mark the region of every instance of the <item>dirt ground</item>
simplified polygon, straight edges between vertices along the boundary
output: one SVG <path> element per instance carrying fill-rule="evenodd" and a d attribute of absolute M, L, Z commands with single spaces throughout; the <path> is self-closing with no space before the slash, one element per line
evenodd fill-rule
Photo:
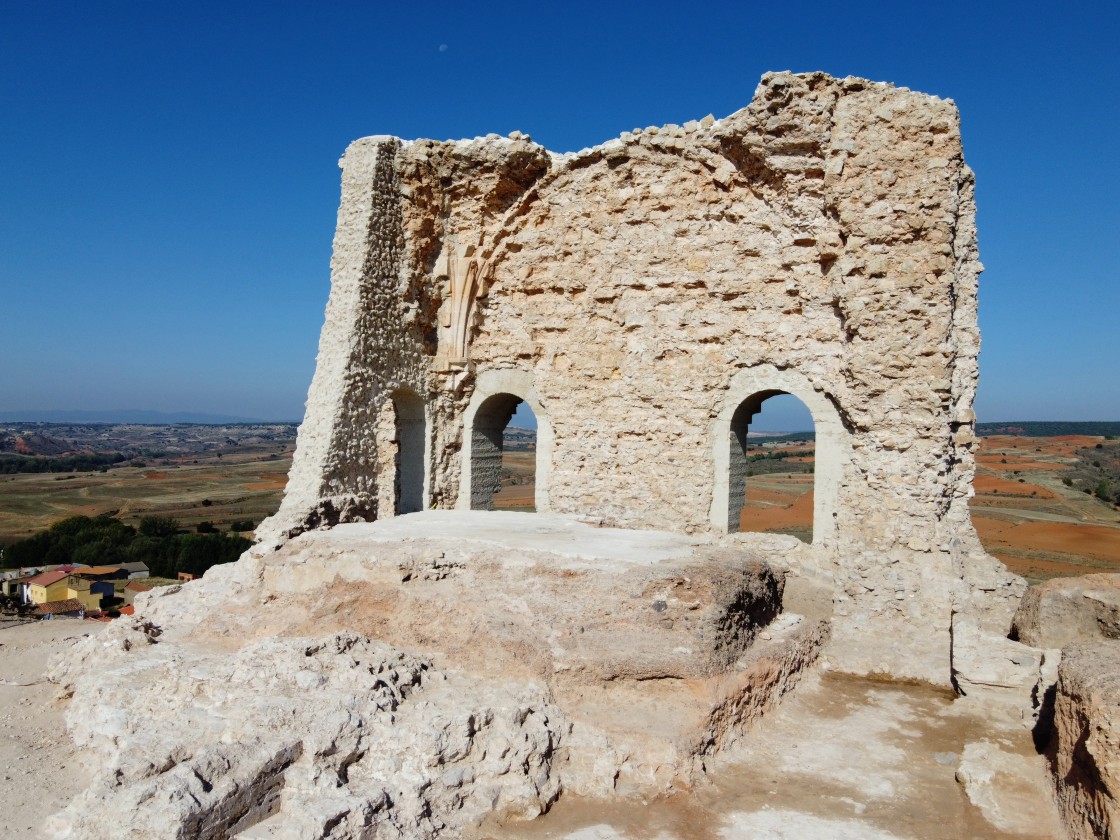
<path fill-rule="evenodd" d="M 547 815 L 532 822 L 484 829 L 480 836 L 488 840 L 713 840 L 717 838 L 763 840 L 939 840 L 962 837 L 971 840 L 1040 840 L 1063 837 L 1047 788 L 1044 760 L 1034 752 L 1028 730 L 1020 726 L 996 731 L 980 716 L 964 711 L 948 694 L 926 687 L 882 684 L 854 679 L 809 676 L 804 686 L 761 722 L 740 745 L 715 761 L 709 779 L 692 791 L 648 802 L 604 802 L 565 797 Z M 966 744 L 990 738 L 1021 761 L 1022 774 L 1013 778 L 996 774 L 993 792 L 1004 821 L 1001 830 L 970 802 L 955 775 Z"/>
<path fill-rule="evenodd" d="M 976 712 L 964 710 L 948 693 L 936 689 L 809 674 L 800 688 L 759 724 L 741 744 L 711 762 L 709 777 L 693 790 L 650 801 L 599 802 L 566 796 L 547 815 L 528 823 L 483 827 L 476 838 L 520 840 L 712 840 L 719 838 L 769 840 L 931 840 L 955 836 L 972 840 L 1042 840 L 1061 837 L 1045 783 L 1043 759 L 1033 752 L 1029 731 L 1019 724 L 996 730 Z M 41 674 L 51 656 L 87 633 L 98 633 L 105 624 L 57 619 L 0 629 L 0 698 L 0 769 L 5 819 L 0 821 L 0 839 L 38 837 L 41 819 L 59 810 L 89 782 L 95 755 L 79 756 L 68 739 L 64 722 L 65 702 Z M 1015 823 L 1013 833 L 999 830 L 968 798 L 954 776 L 966 744 L 990 739 L 1021 759 L 1023 771 L 1012 777 L 996 775 L 992 796 L 1002 814 Z"/>
<path fill-rule="evenodd" d="M 0 794 L 4 815 L 0 822 L 0 838 L 31 838 L 40 836 L 38 827 L 42 819 L 58 811 L 90 783 L 91 775 L 87 769 L 97 757 L 78 754 L 67 733 L 64 720 L 65 702 L 59 698 L 59 687 L 45 681 L 43 670 L 53 654 L 85 635 L 100 632 L 106 625 L 96 622 L 71 619 L 58 619 L 19 625 L 0 625 Z"/>

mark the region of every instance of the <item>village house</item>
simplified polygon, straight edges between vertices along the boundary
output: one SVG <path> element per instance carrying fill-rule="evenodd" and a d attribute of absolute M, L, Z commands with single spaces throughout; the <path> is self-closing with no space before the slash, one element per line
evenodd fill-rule
<path fill-rule="evenodd" d="M 0 590 L 4 595 L 8 594 L 7 588 L 9 581 L 21 576 L 24 573 L 19 569 L 7 569 L 0 571 Z"/>
<path fill-rule="evenodd" d="M 127 577 L 130 579 L 143 579 L 149 577 L 150 573 L 149 569 L 145 563 L 140 562 L 121 563 L 120 568 L 127 571 Z"/>
<path fill-rule="evenodd" d="M 40 574 L 28 581 L 29 595 L 29 603 L 39 605 L 72 599 L 77 600 L 86 610 L 100 609 L 102 594 L 90 591 L 90 580 L 61 569 Z"/>
<path fill-rule="evenodd" d="M 137 595 L 143 592 L 149 591 L 152 587 L 138 581 L 130 581 L 123 589 L 123 596 L 124 602 L 127 608 L 131 608 Z M 124 608 L 120 611 L 124 614 Z"/>
<path fill-rule="evenodd" d="M 0 591 L 3 595 L 17 600 L 24 605 L 30 603 L 29 582 L 44 570 L 37 568 L 25 569 L 17 570 L 15 575 L 7 577 L 0 582 Z"/>
<path fill-rule="evenodd" d="M 76 576 L 88 581 L 90 592 L 98 595 L 101 599 L 99 606 L 107 606 L 105 599 L 113 600 L 116 596 L 115 588 L 118 581 L 128 580 L 129 576 L 129 571 L 119 564 L 110 566 L 100 566 L 83 568 L 74 572 Z"/>
<path fill-rule="evenodd" d="M 27 584 L 29 592 L 29 602 L 33 604 L 42 604 L 47 602 L 66 599 L 67 580 L 70 575 L 65 571 L 57 570 L 47 571 L 35 576 L 29 580 Z"/>

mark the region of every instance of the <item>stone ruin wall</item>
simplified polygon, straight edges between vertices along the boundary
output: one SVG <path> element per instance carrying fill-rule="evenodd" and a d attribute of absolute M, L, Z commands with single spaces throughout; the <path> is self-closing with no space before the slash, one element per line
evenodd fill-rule
<path fill-rule="evenodd" d="M 947 681 L 951 616 L 990 591 L 1015 586 L 981 551 L 966 508 L 973 475 L 973 405 L 977 376 L 977 252 L 972 174 L 963 160 L 957 108 L 952 102 L 866 80 L 782 73 L 765 75 L 750 106 L 722 120 L 646 129 L 572 155 L 555 155 L 520 135 L 451 142 L 364 138 L 346 152 L 330 294 L 315 375 L 284 504 L 261 532 L 274 540 L 310 527 L 390 515 L 393 445 L 375 433 L 394 392 L 406 387 L 428 403 L 425 505 L 462 507 L 463 428 L 484 392 L 510 391 L 529 401 L 542 424 L 539 506 L 624 527 L 719 533 L 727 517 L 717 473 L 732 410 L 755 391 L 791 391 L 811 408 L 818 430 L 817 512 L 813 546 L 787 552 L 796 563 L 835 582 L 834 655 L 848 668 Z M 769 546 L 754 534 L 727 538 Z"/>

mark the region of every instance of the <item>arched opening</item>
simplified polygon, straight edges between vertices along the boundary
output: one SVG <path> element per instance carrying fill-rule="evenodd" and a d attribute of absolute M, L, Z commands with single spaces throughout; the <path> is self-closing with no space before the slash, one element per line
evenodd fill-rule
<path fill-rule="evenodd" d="M 815 424 L 808 407 L 795 396 L 780 390 L 765 390 L 756 392 L 739 403 L 731 417 L 728 440 L 727 532 L 755 532 L 789 534 L 809 544 L 813 541 L 815 502 Z"/>
<path fill-rule="evenodd" d="M 815 549 L 834 551 L 839 545 L 841 483 L 851 456 L 850 436 L 841 419 L 835 398 L 795 369 L 763 364 L 737 371 L 730 379 L 726 396 L 711 426 L 712 459 L 714 474 L 710 520 L 713 528 L 727 532 L 740 531 L 743 491 L 750 494 L 750 483 L 754 476 L 748 476 L 747 444 L 750 430 L 759 431 L 761 424 L 752 420 L 767 400 L 782 394 L 792 395 L 806 407 L 811 415 L 813 436 L 812 477 L 812 543 Z"/>
<path fill-rule="evenodd" d="M 486 398 L 475 412 L 471 432 L 471 467 L 470 508 L 474 510 L 488 510 L 511 507 L 511 495 L 502 492 L 508 485 L 514 463 L 523 471 L 528 442 L 524 437 L 511 430 L 511 421 L 525 401 L 511 393 L 499 393 Z M 529 461 L 532 478 L 535 473 L 536 446 L 534 433 Z M 535 424 L 535 418 L 529 409 L 529 414 Z M 520 438 L 524 446 L 514 442 Z M 505 450 L 508 442 L 511 451 Z"/>
<path fill-rule="evenodd" d="M 403 388 L 393 392 L 390 399 L 394 420 L 393 428 L 394 454 L 393 512 L 397 515 L 425 510 L 424 497 L 426 431 L 426 413 L 424 401 L 413 391 Z"/>
<path fill-rule="evenodd" d="M 497 506 L 526 511 L 551 512 L 549 485 L 553 436 L 550 420 L 537 395 L 532 374 L 524 369 L 499 368 L 479 371 L 473 394 L 465 412 L 459 490 L 456 505 L 459 509 L 494 510 L 496 497 L 503 488 L 503 460 L 507 466 L 505 486 L 511 486 Z M 517 505 L 508 504 L 510 495 L 521 495 Z M 531 465 L 532 484 L 516 484 L 530 478 L 526 472 Z M 508 441 L 511 458 L 503 459 Z M 528 427 L 536 424 L 535 435 L 528 433 Z"/>

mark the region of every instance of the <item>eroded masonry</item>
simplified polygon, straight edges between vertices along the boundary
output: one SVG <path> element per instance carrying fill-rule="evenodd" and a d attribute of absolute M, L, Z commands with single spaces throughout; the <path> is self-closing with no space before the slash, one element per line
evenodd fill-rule
<path fill-rule="evenodd" d="M 521 134 L 445 142 L 369 136 L 352 144 L 341 161 L 343 186 L 332 264 L 332 285 L 314 378 L 284 504 L 260 532 L 274 542 L 310 528 L 435 508 L 486 509 L 492 503 L 504 427 L 519 402 L 528 402 L 538 420 L 536 509 L 612 526 L 663 530 L 760 547 L 798 572 L 827 582 L 833 590 L 832 656 L 847 668 L 949 682 L 953 626 L 1004 633 L 1021 584 L 982 552 L 966 509 L 973 475 L 973 403 L 977 377 L 977 251 L 972 173 L 963 160 L 957 108 L 951 101 L 864 80 L 782 73 L 765 75 L 748 107 L 730 116 L 636 131 L 574 154 L 555 155 Z M 744 491 L 744 435 L 764 399 L 783 392 L 799 397 L 812 414 L 817 435 L 813 543 L 735 532 Z"/>

